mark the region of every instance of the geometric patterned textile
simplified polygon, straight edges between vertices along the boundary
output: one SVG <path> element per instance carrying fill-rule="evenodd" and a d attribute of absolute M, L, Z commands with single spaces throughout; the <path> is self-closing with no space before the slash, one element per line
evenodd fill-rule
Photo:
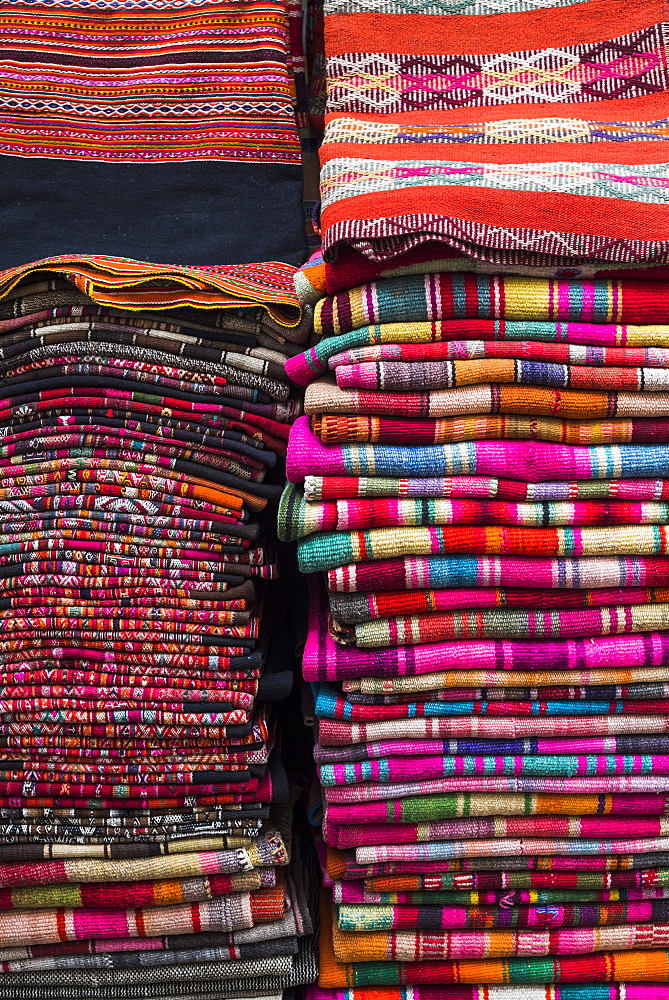
<path fill-rule="evenodd" d="M 365 260 L 390 275 L 395 266 L 407 273 L 478 267 L 522 273 L 528 267 L 550 275 L 567 268 L 573 276 L 592 274 L 594 269 L 659 266 L 669 263 L 669 234 L 665 204 L 669 103 L 669 75 L 663 53 L 666 42 L 666 9 L 662 0 L 635 5 L 614 0 L 495 0 L 411 3 L 392 0 L 325 0 L 325 50 L 327 94 L 321 180 L 324 277 L 308 288 L 308 271 L 299 288 L 339 290 L 339 263 L 349 286 L 371 278 Z"/>
<path fill-rule="evenodd" d="M 62 253 L 123 255 L 134 259 L 201 265 L 276 259 L 299 265 L 308 252 L 302 224 L 300 147 L 293 105 L 296 73 L 302 61 L 300 31 L 289 31 L 288 8 L 283 0 L 202 0 L 190 3 L 162 0 L 15 0 L 0 3 L 0 77 L 4 98 L 0 119 L 0 222 L 3 234 L 0 268 Z"/>

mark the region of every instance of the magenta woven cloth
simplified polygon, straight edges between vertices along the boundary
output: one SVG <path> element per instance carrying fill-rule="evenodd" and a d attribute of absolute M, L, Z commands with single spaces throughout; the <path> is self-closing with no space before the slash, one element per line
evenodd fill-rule
<path fill-rule="evenodd" d="M 327 447 L 312 431 L 309 416 L 297 418 L 291 429 L 286 468 L 287 477 L 292 482 L 302 482 L 307 475 L 402 476 L 408 473 L 418 476 L 465 475 L 498 476 L 529 482 L 551 481 L 559 470 L 563 478 L 588 479 L 633 478 L 660 474 L 669 467 L 669 445 L 604 445 L 588 447 L 533 441 L 476 441 L 420 447 L 404 447 L 397 445 L 347 444 Z"/>
<path fill-rule="evenodd" d="M 551 642 L 529 641 L 479 641 L 447 642 L 370 651 L 344 648 L 336 644 L 329 633 L 327 603 L 321 588 L 315 584 L 311 587 L 309 629 L 303 660 L 303 675 L 307 681 L 332 680 L 370 676 L 385 677 L 428 673 L 440 669 L 493 669 L 499 667 L 532 671 L 540 669 L 585 670 L 597 667 L 632 667 L 644 665 L 661 666 L 669 661 L 669 633 L 650 633 L 643 636 L 604 637 L 592 639 L 586 644 L 576 640 Z"/>

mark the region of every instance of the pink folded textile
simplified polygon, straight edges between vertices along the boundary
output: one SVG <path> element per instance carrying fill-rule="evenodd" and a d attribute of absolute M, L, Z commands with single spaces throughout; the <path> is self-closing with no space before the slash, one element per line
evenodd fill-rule
<path fill-rule="evenodd" d="M 669 834 L 669 817 L 622 817 L 544 816 L 508 817 L 502 816 L 436 821 L 417 824 L 377 824 L 361 823 L 354 825 L 332 823 L 328 812 L 326 840 L 331 846 L 343 849 L 377 845 L 414 844 L 453 839 L 481 839 L 543 836 L 553 838 L 650 837 Z"/>
<path fill-rule="evenodd" d="M 649 775 L 617 776 L 600 775 L 596 777 L 558 778 L 484 776 L 478 777 L 455 777 L 402 783 L 378 784 L 367 783 L 329 787 L 324 790 L 324 796 L 327 803 L 345 804 L 380 801 L 419 796 L 457 792 L 505 792 L 526 793 L 585 794 L 632 793 L 666 793 L 669 789 L 669 777 Z"/>
<path fill-rule="evenodd" d="M 551 641 L 476 641 L 448 642 L 374 650 L 349 649 L 336 644 L 329 632 L 327 603 L 321 588 L 316 584 L 311 589 L 309 629 L 303 660 L 303 675 L 308 682 L 368 676 L 389 676 L 423 674 L 439 669 L 527 669 L 586 669 L 610 666 L 614 667 L 661 666 L 669 662 L 669 633 L 651 633 L 641 636 L 597 637 L 585 643 L 575 640 Z"/>
<path fill-rule="evenodd" d="M 308 475 L 395 476 L 436 476 L 465 475 L 500 476 L 532 483 L 553 480 L 558 469 L 563 477 L 577 480 L 630 478 L 660 473 L 669 467 L 669 445 L 604 445 L 588 447 L 536 441 L 488 440 L 416 447 L 367 444 L 346 444 L 328 447 L 312 432 L 309 416 L 302 416 L 294 423 L 290 433 L 286 471 L 289 481 L 299 483 Z"/>

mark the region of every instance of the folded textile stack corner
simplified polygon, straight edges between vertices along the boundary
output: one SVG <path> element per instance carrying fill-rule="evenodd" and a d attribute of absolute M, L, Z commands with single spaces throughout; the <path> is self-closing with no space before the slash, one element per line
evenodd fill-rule
<path fill-rule="evenodd" d="M 285 374 L 284 360 L 310 328 L 292 290 L 293 268 L 282 263 L 206 269 L 170 268 L 106 258 L 57 258 L 0 275 L 1 523 L 2 720 L 0 730 L 0 997 L 13 998 L 189 998 L 280 997 L 316 977 L 308 857 L 292 829 L 293 795 L 282 760 L 282 701 L 291 690 L 294 642 L 283 621 L 285 590 L 273 581 L 279 572 L 273 509 L 280 495 L 289 424 L 301 410 Z"/>

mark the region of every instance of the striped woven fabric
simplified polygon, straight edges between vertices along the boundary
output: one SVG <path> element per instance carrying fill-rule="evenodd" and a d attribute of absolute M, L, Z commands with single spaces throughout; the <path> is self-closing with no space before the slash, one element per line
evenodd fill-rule
<path fill-rule="evenodd" d="M 577 421 L 516 415 L 476 415 L 428 420 L 370 416 L 361 414 L 341 416 L 321 414 L 311 417 L 311 428 L 324 444 L 364 442 L 386 444 L 399 441 L 404 444 L 427 445 L 467 440 L 499 439 L 542 440 L 578 445 L 610 443 L 663 443 L 669 435 L 669 422 L 662 419 L 655 420 L 646 418 Z"/>
<path fill-rule="evenodd" d="M 330 590 L 342 592 L 365 592 L 377 590 L 418 589 L 449 587 L 473 587 L 492 583 L 513 588 L 531 585 L 544 589 L 615 587 L 631 584 L 661 585 L 666 582 L 667 565 L 665 557 L 615 557 L 543 558 L 481 555 L 477 556 L 407 556 L 370 563 L 349 564 L 327 571 L 327 583 Z"/>
<path fill-rule="evenodd" d="M 483 750 L 479 756 L 458 755 L 438 757 L 382 758 L 370 761 L 333 765 L 322 764 L 319 768 L 319 778 L 324 787 L 371 782 L 396 782 L 447 777 L 451 775 L 487 774 L 502 775 L 514 774 L 541 775 L 549 771 L 557 776 L 562 775 L 570 777 L 604 772 L 608 774 L 650 773 L 669 774 L 669 755 L 644 755 L 640 757 L 590 754 L 585 756 L 563 754 L 510 756 L 495 756 Z"/>
<path fill-rule="evenodd" d="M 546 1000 L 546 988 L 540 985 L 514 986 L 472 986 L 444 985 L 436 987 L 431 986 L 350 988 L 342 987 L 324 989 L 317 986 L 309 987 L 307 993 L 308 1000 Z M 666 1000 L 669 995 L 669 987 L 661 984 L 640 984 L 627 982 L 615 984 L 589 983 L 585 986 L 558 984 L 552 986 L 551 1000 Z"/>
<path fill-rule="evenodd" d="M 358 388 L 364 390 L 414 391 L 423 390 L 431 391 L 486 383 L 532 385 L 579 389 L 665 392 L 669 383 L 664 368 L 597 366 L 582 364 L 561 364 L 522 358 L 487 358 L 470 360 L 421 361 L 409 362 L 386 360 L 334 365 L 337 384 L 344 388 Z"/>
<path fill-rule="evenodd" d="M 665 629 L 669 620 L 669 605 L 635 605 L 630 607 L 615 607 L 578 611 L 527 612 L 516 610 L 479 610 L 474 616 L 469 611 L 380 620 L 356 625 L 352 638 L 357 647 L 375 647 L 441 641 L 456 638 L 556 638 L 571 635 L 585 636 Z"/>
<path fill-rule="evenodd" d="M 616 604 L 624 606 L 643 604 L 665 603 L 669 596 L 666 588 L 641 588 L 632 586 L 617 589 L 603 588 L 592 590 L 550 590 L 523 588 L 498 588 L 490 587 L 378 592 L 355 594 L 346 594 L 330 591 L 328 595 L 333 616 L 340 623 L 351 625 L 376 619 L 410 614 L 480 608 L 528 608 L 548 610 L 555 608 L 589 608 Z"/>
<path fill-rule="evenodd" d="M 546 700 L 529 702 L 518 699 L 481 701 L 471 700 L 409 702 L 390 705 L 376 705 L 356 704 L 337 696 L 336 692 L 324 687 L 319 690 L 316 709 L 321 718 L 340 719 L 355 721 L 393 720 L 407 718 L 427 718 L 445 716 L 485 715 L 500 716 L 512 715 L 519 717 L 527 715 L 537 716 L 600 715 L 662 715 L 669 706 L 668 700 L 608 701 L 598 701 L 591 697 L 583 701 L 571 700 Z"/>
<path fill-rule="evenodd" d="M 459 273 L 409 276 L 363 285 L 317 303 L 314 313 L 315 332 L 321 336 L 339 335 L 373 324 L 401 323 L 453 319 L 471 319 L 637 325 L 660 324 L 665 323 L 669 287 L 663 282 L 644 282 L 633 278 L 590 280 L 478 275 Z"/>
<path fill-rule="evenodd" d="M 432 345 L 454 341 L 480 340 L 484 342 L 510 341 L 514 357 L 519 355 L 527 341 L 551 345 L 556 344 L 580 345 L 604 351 L 615 349 L 669 348 L 669 326 L 657 324 L 635 325 L 612 322 L 594 323 L 584 322 L 494 319 L 437 319 L 431 317 L 429 322 L 409 319 L 403 321 L 359 326 L 341 334 L 327 336 L 300 354 L 286 360 L 286 371 L 293 381 L 300 385 L 308 385 L 328 370 L 331 357 L 360 348 L 382 347 L 403 354 L 405 345 L 414 345 L 421 358 L 428 357 Z"/>
<path fill-rule="evenodd" d="M 517 740 L 494 740 L 463 737 L 451 740 L 427 740 L 423 741 L 391 740 L 350 747 L 327 747 L 317 743 L 313 754 L 318 765 L 339 765 L 345 768 L 351 764 L 388 758 L 447 756 L 463 753 L 495 753 L 518 756 L 568 754 L 584 752 L 591 749 L 593 753 L 607 753 L 618 752 L 622 754 L 662 753 L 669 748 L 669 737 L 661 734 L 632 736 L 573 738 L 556 738 Z M 617 812 L 609 800 L 603 799 L 595 804 L 602 815 L 609 811 Z M 477 815 L 477 800 L 456 798 L 457 802 L 466 803 L 473 815 Z M 398 822 L 402 821 L 405 804 L 398 803 Z M 594 800 L 589 805 L 587 796 L 582 803 L 587 812 L 591 812 Z M 549 800 L 551 806 L 560 812 L 560 800 Z M 646 805 L 653 812 L 657 811 L 650 799 Z M 643 801 L 633 799 L 630 804 L 639 807 Z M 624 813 L 626 799 L 617 802 Z"/>
<path fill-rule="evenodd" d="M 666 833 L 669 829 L 666 818 L 649 817 L 551 817 L 547 816 L 511 817 L 497 816 L 483 819 L 449 820 L 396 827 L 392 824 L 371 824 L 349 825 L 332 824 L 327 814 L 328 835 L 333 834 L 331 846 L 341 849 L 386 845 L 425 843 L 456 839 L 480 839 L 545 836 L 559 838 L 567 837 L 584 838 L 657 835 Z"/>
<path fill-rule="evenodd" d="M 336 680 L 348 677 L 410 675 L 428 673 L 438 668 L 468 669 L 479 670 L 500 668 L 513 669 L 572 669 L 579 670 L 606 666 L 627 667 L 659 665 L 663 662 L 665 644 L 668 640 L 664 633 L 650 633 L 643 637 L 603 637 L 593 640 L 586 645 L 574 640 L 497 641 L 493 640 L 444 642 L 413 647 L 399 647 L 373 653 L 365 650 L 346 649 L 338 646 L 330 636 L 327 625 L 327 611 L 323 604 L 323 595 L 316 591 L 311 602 L 311 624 L 304 655 L 303 669 L 306 680 Z"/>
<path fill-rule="evenodd" d="M 305 396 L 305 411 L 311 414 L 359 414 L 395 416 L 399 413 L 408 418 L 441 418 L 466 414 L 532 414 L 579 420 L 613 418 L 661 418 L 669 415 L 669 401 L 665 392 L 642 393 L 622 390 L 594 391 L 583 389 L 555 389 L 536 385 L 502 384 L 485 384 L 422 392 L 408 393 L 347 388 L 336 385 L 329 379 L 322 379 L 308 386 Z"/>
<path fill-rule="evenodd" d="M 83 247 L 94 253 L 124 254 L 136 260 L 243 263 L 247 259 L 303 261 L 307 250 L 300 210 L 300 147 L 289 76 L 304 63 L 300 31 L 290 31 L 287 4 L 278 0 L 253 0 L 241 9 L 225 0 L 202 0 L 194 8 L 183 4 L 169 12 L 162 2 L 92 5 L 85 0 L 61 2 L 54 20 L 54 3 L 34 1 L 7 9 L 0 24 L 3 63 L 2 78 L 9 106 L 0 121 L 0 173 L 10 195 L 3 217 L 9 235 L 0 260 L 3 268 Z M 170 232 L 167 204 L 183 206 L 178 232 Z M 216 218 L 227 236 L 215 239 L 201 222 L 205 217 Z M 43 216 L 40 232 L 30 240 L 24 233 L 35 213 Z M 103 206 L 114 204 L 113 219 Z M 272 204 L 274 224 L 268 222 Z"/>
<path fill-rule="evenodd" d="M 582 823 L 585 817 L 622 816 L 662 816 L 669 812 L 667 796 L 662 794 L 630 795 L 551 795 L 541 794 L 445 793 L 406 798 L 397 801 L 387 800 L 373 802 L 344 804 L 328 803 L 327 820 L 345 827 L 349 824 L 394 824 L 396 836 L 400 836 L 399 824 L 437 821 L 457 817 L 487 817 L 534 816 L 568 817 L 570 822 L 576 815 Z"/>
<path fill-rule="evenodd" d="M 551 481 L 557 468 L 573 479 L 624 479 L 650 477 L 663 471 L 669 460 L 669 447 L 661 446 L 607 445 L 595 447 L 581 447 L 531 441 L 498 442 L 482 441 L 418 448 L 404 448 L 395 446 L 354 444 L 328 448 L 311 432 L 308 417 L 297 419 L 291 430 L 287 466 L 287 476 L 291 482 L 302 482 L 307 475 L 396 476 L 407 472 L 417 477 L 474 475 L 506 477 L 532 483 Z"/>
<path fill-rule="evenodd" d="M 585 501 L 529 504 L 495 501 L 430 499 L 426 500 L 382 498 L 343 499 L 336 501 L 306 502 L 302 491 L 294 484 L 287 484 L 279 506 L 278 521 L 280 536 L 283 540 L 292 541 L 317 532 L 360 530 L 389 526 L 411 526 L 452 524 L 515 525 L 535 528 L 564 525 L 663 524 L 669 522 L 669 503 L 603 503 Z"/>
<path fill-rule="evenodd" d="M 406 555 L 426 556 L 453 553 L 532 556 L 536 558 L 560 556 L 663 555 L 668 551 L 669 529 L 664 525 L 641 526 L 637 525 L 563 528 L 521 527 L 491 524 L 484 526 L 422 526 L 378 528 L 348 532 L 342 530 L 320 533 L 300 541 L 298 548 L 298 559 L 301 570 L 306 573 L 332 569 L 345 564 L 397 558 Z"/>
<path fill-rule="evenodd" d="M 105 909 L 53 910 L 30 911 L 30 918 L 27 922 L 19 910 L 0 913 L 3 946 L 19 943 L 46 943 L 77 939 L 155 936 L 172 933 L 187 934 L 202 930 L 225 931 L 254 926 L 254 923 L 279 919 L 285 911 L 285 894 L 282 888 L 261 890 L 256 893 L 230 894 L 199 903 L 159 907 L 135 907 L 124 910 Z"/>
<path fill-rule="evenodd" d="M 340 961 L 361 963 L 379 961 L 431 962 L 446 958 L 493 958 L 514 955 L 574 955 L 641 948 L 651 950 L 666 947 L 669 924 L 631 924 L 627 926 L 544 930 L 449 931 L 424 933 L 411 931 L 369 932 L 361 935 L 333 928 L 334 953 Z"/>
<path fill-rule="evenodd" d="M 539 4 L 511 3 L 441 4 L 409 11 L 399 4 L 330 4 L 325 7 L 324 43 L 328 86 L 322 177 L 324 256 L 334 276 L 340 245 L 354 247 L 381 268 L 404 251 L 409 261 L 427 259 L 422 270 L 434 271 L 428 260 L 464 256 L 502 266 L 575 267 L 607 261 L 635 265 L 665 261 L 665 235 L 660 198 L 647 193 L 663 179 L 667 77 L 659 56 L 665 8 L 656 1 L 639 10 L 609 2 L 557 0 Z M 621 68 L 612 54 L 623 50 L 632 60 Z"/>
<path fill-rule="evenodd" d="M 513 908 L 491 907 L 467 907 L 451 905 L 407 907 L 401 906 L 387 907 L 344 905 L 336 907 L 336 923 L 339 930 L 349 933 L 358 932 L 418 929 L 424 932 L 438 932 L 442 930 L 459 929 L 486 930 L 492 928 L 503 929 L 515 927 L 544 929 L 547 923 L 550 928 L 650 923 L 667 924 L 668 901 L 624 903 L 600 906 L 594 905 L 559 905 L 547 907 L 518 906 Z"/>

